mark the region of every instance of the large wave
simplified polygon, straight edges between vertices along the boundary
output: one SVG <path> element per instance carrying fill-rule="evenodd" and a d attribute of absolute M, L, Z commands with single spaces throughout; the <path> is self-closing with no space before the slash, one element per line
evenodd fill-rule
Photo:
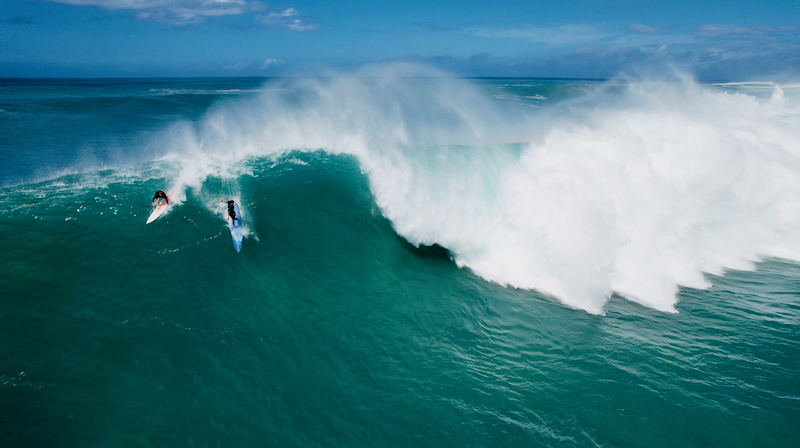
<path fill-rule="evenodd" d="M 186 186 L 200 187 L 205 176 L 236 172 L 236 161 L 252 156 L 279 155 L 291 151 L 322 151 L 356 156 L 369 179 L 377 204 L 399 234 L 414 244 L 438 244 L 450 250 L 456 263 L 491 281 L 512 287 L 534 289 L 553 296 L 570 306 L 599 314 L 613 292 L 658 310 L 674 311 L 678 287 L 709 288 L 704 273 L 720 274 L 726 269 L 752 269 L 754 261 L 766 256 L 800 259 L 800 106 L 776 85 L 769 100 L 690 82 L 640 82 L 601 86 L 576 99 L 537 110 L 501 102 L 473 82 L 440 76 L 417 67 L 393 66 L 351 77 L 310 80 L 281 80 L 265 85 L 255 99 L 219 106 L 197 124 L 180 124 L 171 129 L 173 154 L 181 161 L 181 172 L 175 180 L 176 191 Z"/>

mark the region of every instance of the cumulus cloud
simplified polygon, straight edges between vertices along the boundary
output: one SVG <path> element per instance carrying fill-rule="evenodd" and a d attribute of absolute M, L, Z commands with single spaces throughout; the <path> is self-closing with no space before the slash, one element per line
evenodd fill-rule
<path fill-rule="evenodd" d="M 93 6 L 113 10 L 128 10 L 137 11 L 136 16 L 137 20 L 177 24 L 203 23 L 209 17 L 213 17 L 244 14 L 263 11 L 266 7 L 263 3 L 257 1 L 237 0 L 46 0 L 53 2 L 81 6 Z"/>
<path fill-rule="evenodd" d="M 256 22 L 265 27 L 273 28 L 276 27 L 284 27 L 296 32 L 304 32 L 313 31 L 319 29 L 319 25 L 313 24 L 308 24 L 304 23 L 303 19 L 294 8 L 288 8 L 282 12 L 272 12 L 267 15 L 258 15 L 256 18 Z"/>

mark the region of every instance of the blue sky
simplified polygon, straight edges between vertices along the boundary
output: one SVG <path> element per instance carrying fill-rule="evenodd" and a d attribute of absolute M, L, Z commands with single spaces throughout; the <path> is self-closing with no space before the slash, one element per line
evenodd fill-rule
<path fill-rule="evenodd" d="M 705 79 L 797 79 L 800 75 L 800 1 L 747 2 L 680 0 L 663 1 L 637 0 L 540 2 L 536 1 L 417 1 L 390 2 L 301 0 L 276 3 L 245 0 L 0 0 L 0 77 L 135 77 L 158 76 L 281 76 L 326 74 L 328 70 L 348 73 L 370 64 L 403 61 L 432 65 L 461 76 L 610 77 L 623 73 L 633 76 L 657 76 L 681 70 Z"/>

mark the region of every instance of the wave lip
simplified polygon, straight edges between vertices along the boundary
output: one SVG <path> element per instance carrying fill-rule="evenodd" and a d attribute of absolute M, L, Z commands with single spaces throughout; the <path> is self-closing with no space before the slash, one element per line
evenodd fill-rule
<path fill-rule="evenodd" d="M 518 160 L 503 161 L 502 150 L 489 153 L 476 150 L 469 156 L 407 154 L 400 174 L 378 169 L 370 175 L 379 203 L 400 234 L 416 244 L 437 243 L 451 250 L 457 263 L 492 281 L 515 287 L 541 290 L 574 307 L 600 314 L 613 292 L 652 308 L 674 313 L 679 287 L 709 288 L 704 273 L 721 274 L 726 269 L 753 269 L 753 263 L 766 255 L 800 260 L 800 237 L 795 224 L 800 221 L 799 120 L 796 101 L 788 101 L 778 86 L 769 101 L 761 102 L 748 95 L 713 92 L 694 84 L 644 83 L 630 86 L 623 98 L 595 99 L 592 108 L 566 111 L 542 137 L 531 131 L 531 141 Z"/>
<path fill-rule="evenodd" d="M 686 81 L 679 84 L 648 82 L 587 88 L 581 96 L 541 110 L 520 111 L 495 100 L 492 92 L 466 80 L 442 78 L 408 79 L 402 69 L 389 69 L 372 77 L 294 81 L 264 90 L 256 100 L 210 113 L 196 132 L 188 132 L 185 148 L 194 161 L 183 168 L 182 183 L 190 185 L 212 172 L 201 167 L 227 166 L 226 158 L 283 154 L 293 149 L 355 155 L 367 175 L 377 204 L 399 234 L 414 244 L 438 244 L 450 250 L 456 262 L 488 280 L 513 287 L 535 289 L 554 296 L 568 305 L 599 314 L 613 292 L 662 311 L 675 311 L 678 287 L 708 288 L 704 274 L 752 267 L 752 262 L 768 255 L 800 259 L 800 235 L 793 224 L 800 222 L 800 176 L 797 102 L 776 85 L 767 101 L 742 93 L 721 92 Z"/>

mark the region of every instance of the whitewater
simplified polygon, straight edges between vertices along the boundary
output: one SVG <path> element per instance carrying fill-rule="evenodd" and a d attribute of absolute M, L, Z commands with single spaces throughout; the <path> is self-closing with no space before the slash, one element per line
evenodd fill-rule
<path fill-rule="evenodd" d="M 726 269 L 752 270 L 755 262 L 769 256 L 797 260 L 800 255 L 800 159 L 800 104 L 779 85 L 758 84 L 748 93 L 700 85 L 687 78 L 672 82 L 618 81 L 594 86 L 579 96 L 541 110 L 534 104 L 499 100 L 469 81 L 442 77 L 419 68 L 395 67 L 360 77 L 276 82 L 252 99 L 214 109 L 197 124 L 177 124 L 170 131 L 170 156 L 182 163 L 173 189 L 199 188 L 206 177 L 230 172 L 231 166 L 248 157 L 273 157 L 293 151 L 317 151 L 355 156 L 368 179 L 377 204 L 399 234 L 415 245 L 439 245 L 449 250 L 455 262 L 487 280 L 512 287 L 538 290 L 573 307 L 600 314 L 613 293 L 658 310 L 673 312 L 679 287 L 709 288 L 705 274 L 721 275 Z"/>

